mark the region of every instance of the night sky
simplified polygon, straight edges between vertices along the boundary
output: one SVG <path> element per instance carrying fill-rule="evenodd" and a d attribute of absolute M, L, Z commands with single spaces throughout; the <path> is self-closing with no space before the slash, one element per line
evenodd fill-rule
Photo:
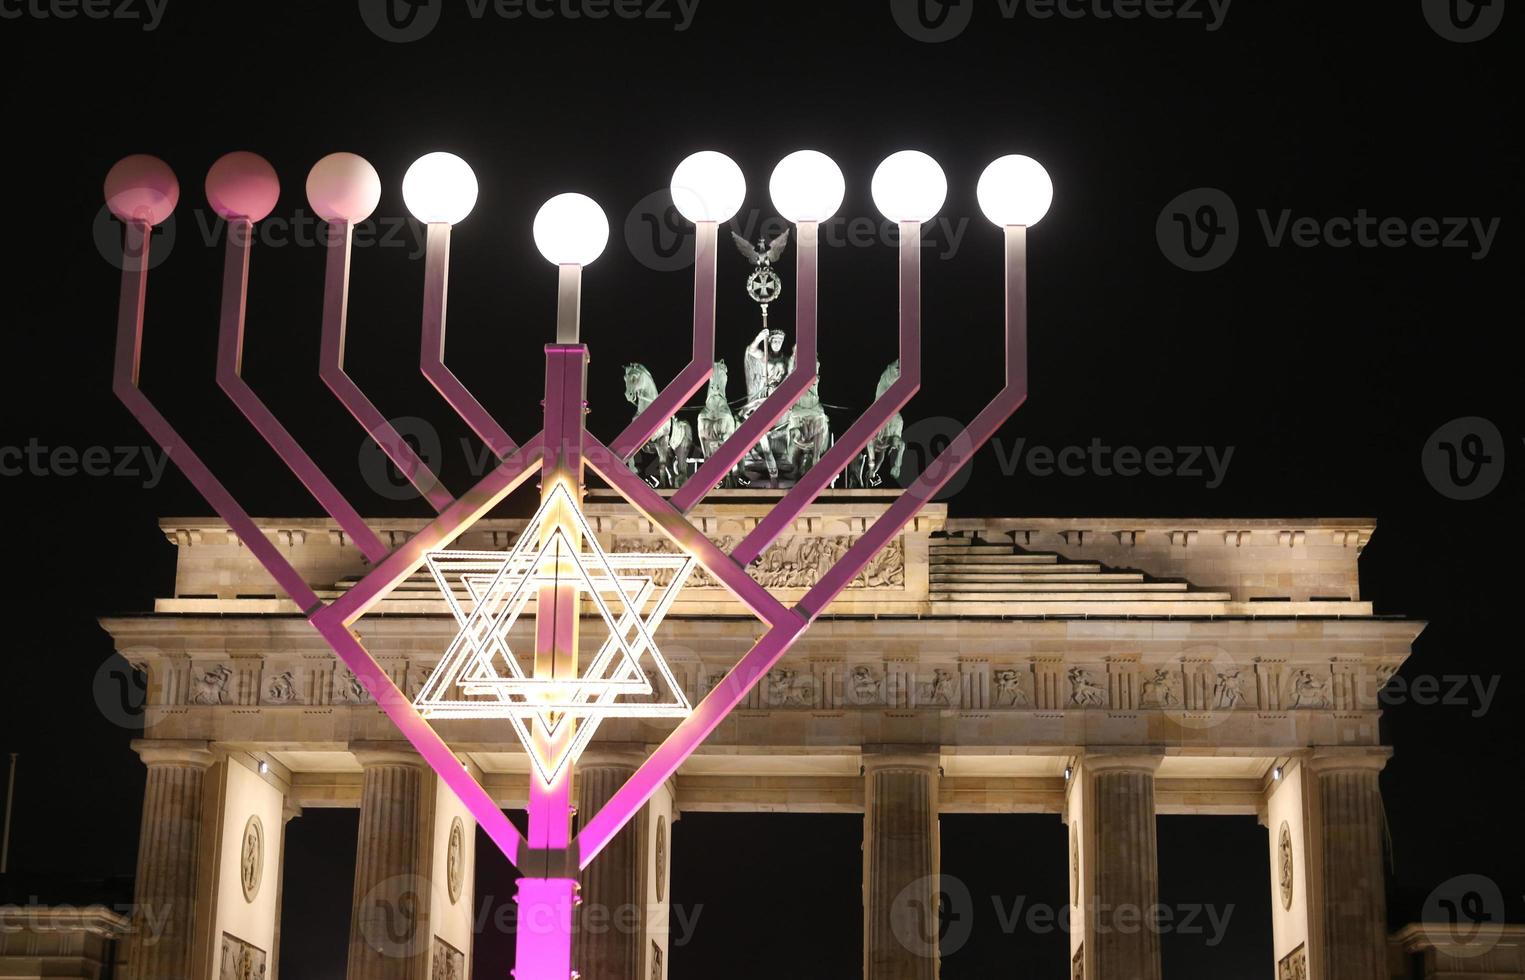
<path fill-rule="evenodd" d="M 425 505 L 372 494 L 357 467 L 361 437 L 316 374 L 323 259 L 301 187 L 309 166 L 335 149 L 366 155 L 386 182 L 375 233 L 355 254 L 348 367 L 384 411 L 438 425 L 447 487 L 471 481 L 462 428 L 415 369 L 423 262 L 399 192 L 406 165 L 428 150 L 450 149 L 476 168 L 482 196 L 453 239 L 450 362 L 514 434 L 535 431 L 543 347 L 554 327 L 554 270 L 535 253 L 529 227 L 540 202 L 567 189 L 591 194 L 611 216 L 611 247 L 587 272 L 582 334 L 593 350 L 591 427 L 606 438 L 628 421 L 619 367 L 637 359 L 666 379 L 686 362 L 691 280 L 661 193 L 680 158 L 703 147 L 730 153 L 749 175 L 744 234 L 774 219 L 765 188 L 776 159 L 802 146 L 831 153 L 849 179 L 843 219 L 823 232 L 820 303 L 823 400 L 861 409 L 893 350 L 896 257 L 867 192 L 874 165 L 892 150 L 920 147 L 942 161 L 951 189 L 924 262 L 927 379 L 905 416 L 913 437 L 970 417 L 999 386 L 1000 236 L 975 206 L 974 183 L 987 161 L 1014 151 L 1042 160 L 1057 185 L 1053 210 L 1031 233 L 1031 398 L 948 502 L 955 516 L 1373 516 L 1380 526 L 1362 561 L 1363 591 L 1380 612 L 1429 620 L 1382 725 L 1397 755 L 1382 777 L 1391 835 L 1390 923 L 1397 928 L 1481 874 L 1490 916 L 1525 915 L 1525 853 L 1513 823 L 1521 750 L 1517 530 L 1525 452 L 1517 372 L 1520 135 L 1519 26 L 1496 0 L 1469 29 L 1450 21 L 1447 2 L 1372 0 L 1331 3 L 1075 0 L 1047 19 L 1041 2 L 915 3 L 641 0 L 639 17 L 587 18 L 598 0 L 556 0 L 553 17 L 476 15 L 466 0 L 426 4 L 405 38 L 370 27 L 354 0 L 299 4 L 102 0 L 111 18 L 72 16 L 70 0 L 0 0 L 0 72 L 9 201 L 0 492 L 11 536 L 2 750 L 21 753 L 7 901 L 127 901 L 145 771 L 128 746 L 138 719 L 97 616 L 144 611 L 171 588 L 173 554 L 155 520 L 210 512 L 184 480 L 125 456 L 148 440 L 109 391 L 118 280 L 99 188 L 113 161 L 135 151 L 163 156 L 183 183 L 173 242 L 150 280 L 144 386 L 258 515 L 318 514 L 213 384 L 222 236 L 200 189 L 208 165 L 231 149 L 263 153 L 283 176 L 282 199 L 254 254 L 245 376 L 367 514 L 424 516 Z M 851 977 L 860 970 L 857 817 L 689 815 L 675 828 L 673 898 L 698 919 L 671 957 L 672 978 Z M 1058 817 L 945 817 L 943 870 L 968 888 L 969 939 L 943 965 L 947 979 L 1065 976 L 1064 934 L 1009 927 L 1015 903 L 1066 905 L 1064 835 Z M 1169 978 L 1271 977 L 1266 833 L 1249 818 L 1161 818 L 1162 900 L 1234 909 L 1223 931 L 1164 937 Z M 313 812 L 291 824 L 284 974 L 291 980 L 342 976 L 355 814 Z M 1230 460 L 1225 472 L 1142 476 L 1037 474 L 1016 449 L 1105 446 L 1210 448 Z M 739 395 L 739 355 L 757 329 L 740 258 L 727 250 L 721 261 L 720 342 Z M 477 978 L 501 977 L 506 937 L 489 929 L 479 937 Z M 508 901 L 512 877 L 482 849 L 477 894 Z M 106 446 L 119 473 L 81 476 L 71 454 Z M 812 869 L 808 888 L 780 870 Z"/>

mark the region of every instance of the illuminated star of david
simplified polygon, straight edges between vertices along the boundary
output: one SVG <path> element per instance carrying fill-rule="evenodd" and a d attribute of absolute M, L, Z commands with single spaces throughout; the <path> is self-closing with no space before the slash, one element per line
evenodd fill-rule
<path fill-rule="evenodd" d="M 674 554 L 605 554 L 568 489 L 558 486 L 548 495 L 510 552 L 435 551 L 425 561 L 460 628 L 414 702 L 424 716 L 447 718 L 505 718 L 511 723 L 542 778 L 549 784 L 578 756 L 605 717 L 687 717 L 692 708 L 652 637 L 695 566 L 693 556 Z M 528 604 L 544 586 L 569 586 L 588 597 L 609 634 L 578 678 L 537 677 L 527 673 L 509 643 L 509 634 Z M 573 516 L 581 541 L 550 516 L 557 509 Z M 573 727 L 571 738 L 533 738 L 531 725 L 538 722 L 546 736 L 554 736 L 565 724 Z M 641 665 L 644 656 L 653 668 L 650 674 Z"/>

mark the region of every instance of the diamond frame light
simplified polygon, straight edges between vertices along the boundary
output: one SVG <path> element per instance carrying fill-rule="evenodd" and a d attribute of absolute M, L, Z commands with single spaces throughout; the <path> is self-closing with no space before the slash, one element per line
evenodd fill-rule
<path fill-rule="evenodd" d="M 714 360 L 718 225 L 707 221 L 695 225 L 695 286 L 691 360 L 650 405 L 607 446 L 584 428 L 587 350 L 578 337 L 582 268 L 564 264 L 558 271 L 557 342 L 546 347 L 544 429 L 521 446 L 515 442 L 443 363 L 450 225 L 430 224 L 426 241 L 421 372 L 501 462 L 461 496 L 452 495 L 343 370 L 353 226 L 339 217 L 328 223 L 320 373 L 325 383 L 439 515 L 401 546 L 389 550 L 240 375 L 253 222 L 229 218 L 216 374 L 223 390 L 373 567 L 357 584 L 329 603 L 322 600 L 139 386 L 152 226 L 169 216 L 179 185 L 167 164 L 141 155 L 124 159 L 107 178 L 108 203 L 152 196 L 162 207 L 114 210 L 125 229 L 113 386 L 115 393 L 272 577 L 523 877 L 518 882 L 519 920 L 539 923 L 516 934 L 516 980 L 567 980 L 573 974 L 571 945 L 577 877 L 861 571 L 982 447 L 1027 398 L 1027 228 L 1005 226 L 1004 383 L 1000 391 L 792 607 L 785 607 L 746 570 L 817 498 L 920 387 L 920 223 L 899 223 L 899 377 L 728 555 L 686 517 L 815 380 L 818 224 L 797 222 L 796 336 L 799 366 L 669 501 L 629 470 L 626 462 L 707 383 Z M 761 620 L 766 629 L 756 643 L 595 814 L 586 814 L 578 834 L 572 835 L 570 767 L 562 766 L 554 779 L 531 778 L 528 833 L 521 834 L 415 705 L 393 682 L 353 630 L 356 622 L 538 472 L 542 475 L 543 504 L 563 486 L 568 496 L 556 499 L 556 521 L 572 535 L 585 470 L 592 470 Z M 577 616 L 537 618 L 537 657 L 574 651 Z M 566 738 L 568 725 L 549 735 L 532 722 L 534 738 Z M 963 364 L 983 356 L 968 345 L 958 352 Z"/>

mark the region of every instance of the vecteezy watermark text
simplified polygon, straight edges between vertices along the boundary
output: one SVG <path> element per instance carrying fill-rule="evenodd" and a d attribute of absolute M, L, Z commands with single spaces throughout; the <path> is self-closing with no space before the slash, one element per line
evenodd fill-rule
<path fill-rule="evenodd" d="M 1210 33 L 1221 29 L 1233 0 L 997 0 L 995 6 L 1003 20 L 1014 20 L 1020 15 L 1037 22 L 1053 20 L 1168 20 L 1201 25 Z M 971 22 L 977 0 L 891 0 L 891 14 L 902 31 L 915 40 L 930 43 L 950 41 L 962 34 Z"/>
<path fill-rule="evenodd" d="M 1353 214 L 1325 216 L 1297 215 L 1289 208 L 1256 210 L 1257 222 L 1267 248 L 1394 249 L 1410 248 L 1464 251 L 1472 261 L 1483 261 L 1491 254 L 1502 219 L 1461 216 L 1379 217 L 1360 207 Z M 1163 208 L 1157 220 L 1156 238 L 1163 255 L 1174 265 L 1191 272 L 1211 271 L 1225 265 L 1237 252 L 1242 234 L 1238 209 L 1230 196 L 1219 188 L 1201 187 L 1179 194 Z"/>
<path fill-rule="evenodd" d="M 609 19 L 670 23 L 675 32 L 686 31 L 693 21 L 701 0 L 463 0 L 467 15 L 475 22 L 490 17 L 504 21 L 561 19 L 599 21 Z M 381 39 L 396 43 L 407 43 L 427 37 L 439 23 L 446 0 L 359 0 L 360 15 L 367 27 Z"/>
<path fill-rule="evenodd" d="M 78 18 L 94 20 L 138 21 L 143 32 L 154 31 L 161 23 L 169 0 L 0 0 L 0 19 L 7 20 L 33 19 L 38 20 L 72 20 Z"/>
<path fill-rule="evenodd" d="M 150 447 L 134 446 L 92 446 L 81 449 L 71 446 L 45 446 L 34 436 L 23 446 L 0 446 L 0 477 L 32 476 L 37 477 L 109 477 L 141 479 L 143 488 L 152 489 L 160 483 L 169 461 L 167 453 Z"/>

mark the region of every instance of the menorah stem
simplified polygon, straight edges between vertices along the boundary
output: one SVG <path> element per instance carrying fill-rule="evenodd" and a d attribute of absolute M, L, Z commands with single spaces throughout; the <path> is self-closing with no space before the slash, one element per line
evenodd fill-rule
<path fill-rule="evenodd" d="M 570 852 L 573 772 L 567 751 L 580 721 L 564 717 L 554 734 L 537 720 L 532 720 L 533 749 L 542 761 L 558 760 L 546 775 L 533 765 L 530 772 L 526 847 L 515 862 L 523 873 L 517 896 L 521 926 L 517 939 L 516 980 L 557 980 L 569 976 L 576 863 Z M 542 473 L 542 503 L 559 500 L 541 529 L 541 546 L 564 539 L 581 549 L 577 517 L 565 510 L 581 499 L 584 479 L 581 443 L 584 424 L 586 349 L 574 342 L 548 346 L 544 406 L 544 435 L 549 452 Z M 554 583 L 541 586 L 536 597 L 534 678 L 541 680 L 564 678 L 573 686 L 579 676 L 578 647 L 581 602 L 574 556 L 562 553 L 547 553 L 538 574 Z M 577 337 L 576 299 L 580 286 L 580 266 L 561 266 L 561 301 L 558 319 L 558 337 Z"/>
<path fill-rule="evenodd" d="M 691 360 L 678 375 L 657 397 L 609 446 L 625 462 L 644 446 L 711 377 L 715 356 L 716 288 L 718 253 L 718 224 L 712 221 L 699 221 L 695 226 L 694 300 L 692 322 Z"/>
<path fill-rule="evenodd" d="M 451 225 L 440 221 L 427 225 L 421 356 L 421 372 L 491 451 L 501 459 L 506 459 L 517 449 L 514 441 L 449 368 L 444 364 Z"/>
<path fill-rule="evenodd" d="M 794 369 L 756 410 L 741 423 L 721 447 L 711 455 L 672 497 L 672 504 L 681 513 L 688 513 L 729 474 L 749 451 L 767 437 L 776 424 L 815 381 L 817 372 L 817 277 L 818 223 L 811 221 L 797 222 L 796 348 Z"/>
<path fill-rule="evenodd" d="M 580 313 L 582 266 L 574 264 L 559 265 L 556 344 L 567 345 L 580 343 Z"/>
<path fill-rule="evenodd" d="M 891 386 L 822 456 L 743 540 L 731 554 L 743 566 L 755 561 L 794 521 L 864 449 L 917 392 L 921 381 L 920 290 L 921 231 L 919 222 L 901 222 L 899 229 L 899 345 L 900 375 Z"/>
<path fill-rule="evenodd" d="M 328 224 L 327 258 L 320 363 L 320 376 L 336 397 L 366 430 L 374 442 L 437 512 L 445 510 L 454 499 L 428 466 L 364 394 L 344 370 L 350 268 L 353 231 L 348 221 L 336 220 Z"/>
<path fill-rule="evenodd" d="M 235 218 L 228 222 L 216 376 L 219 385 L 254 428 L 368 560 L 374 563 L 386 555 L 388 550 L 361 517 L 241 376 L 253 227 L 249 219 Z"/>

